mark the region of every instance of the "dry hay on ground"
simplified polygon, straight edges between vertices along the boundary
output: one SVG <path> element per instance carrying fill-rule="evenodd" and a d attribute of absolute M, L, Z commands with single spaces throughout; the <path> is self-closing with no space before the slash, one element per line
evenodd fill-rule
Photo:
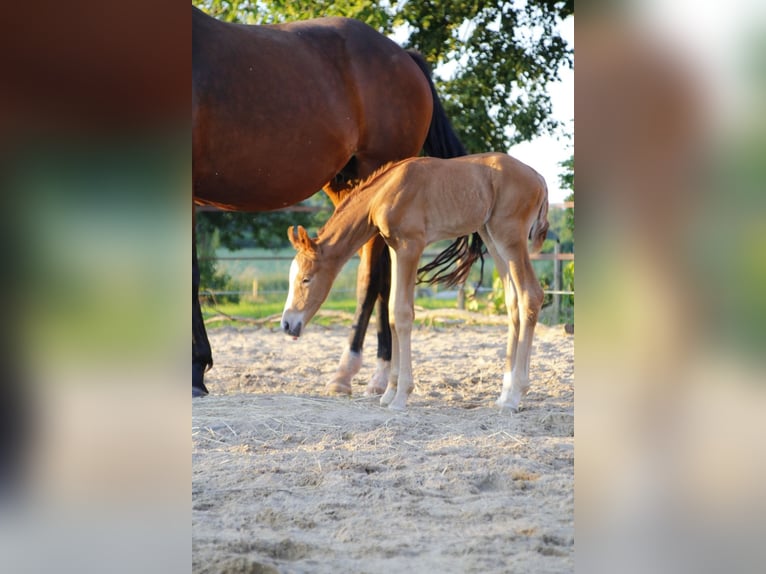
<path fill-rule="evenodd" d="M 519 413 L 501 412 L 492 406 L 501 388 L 506 327 L 498 325 L 423 327 L 413 333 L 414 373 L 418 384 L 405 413 L 394 413 L 361 396 L 374 365 L 374 333 L 368 339 L 365 366 L 355 380 L 354 398 L 321 397 L 323 386 L 329 379 L 348 335 L 348 328 L 312 326 L 298 342 L 268 329 L 213 328 L 210 334 L 216 365 L 207 378 L 212 395 L 193 402 L 193 568 L 195 572 L 535 572 L 572 572 L 574 559 L 573 338 L 561 328 L 538 327 L 531 367 L 532 387 Z"/>

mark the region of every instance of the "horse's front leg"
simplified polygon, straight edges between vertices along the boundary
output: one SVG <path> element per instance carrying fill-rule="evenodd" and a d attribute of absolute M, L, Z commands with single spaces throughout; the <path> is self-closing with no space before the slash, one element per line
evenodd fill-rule
<path fill-rule="evenodd" d="M 357 305 L 348 348 L 344 351 L 335 374 L 326 388 L 326 392 L 336 394 L 352 394 L 351 379 L 360 370 L 362 363 L 362 352 L 366 333 L 374 306 L 381 293 L 386 293 L 390 272 L 389 258 L 382 255 L 386 247 L 382 239 L 376 236 L 361 249 L 357 280 Z M 388 348 L 381 347 L 381 342 L 390 341 L 390 327 L 386 317 L 378 317 L 379 342 L 378 359 L 378 370 L 367 387 L 367 393 L 379 394 L 383 391 L 391 358 L 390 342 Z"/>
<path fill-rule="evenodd" d="M 199 301 L 199 291 L 200 275 L 197 257 L 196 234 L 193 232 L 192 294 L 192 397 L 207 396 L 208 391 L 204 383 L 204 372 L 213 366 L 213 362 L 210 344 L 206 331 Z"/>

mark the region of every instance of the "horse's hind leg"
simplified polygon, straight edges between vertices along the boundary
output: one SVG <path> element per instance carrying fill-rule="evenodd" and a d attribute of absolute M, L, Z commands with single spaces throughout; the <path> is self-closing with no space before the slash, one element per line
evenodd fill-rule
<path fill-rule="evenodd" d="M 193 234 L 193 263 L 192 267 L 193 277 L 192 327 L 193 331 L 192 344 L 192 397 L 208 395 L 208 391 L 204 383 L 204 372 L 213 365 L 211 349 L 204 323 L 199 302 L 199 291 L 200 275 L 197 257 L 196 240 L 196 234 Z"/>
<path fill-rule="evenodd" d="M 519 320 L 518 339 L 516 351 L 510 362 L 511 372 L 504 375 L 503 388 L 498 402 L 498 406 L 517 410 L 522 397 L 526 394 L 530 386 L 529 375 L 529 365 L 534 331 L 542 304 L 544 295 L 531 265 L 525 241 L 513 247 L 509 256 L 510 283 L 509 288 L 515 287 L 517 296 Z"/>
<path fill-rule="evenodd" d="M 517 350 L 520 325 L 519 317 L 518 300 L 515 287 L 510 277 L 510 270 L 507 259 L 501 256 L 491 236 L 486 230 L 481 230 L 480 234 L 488 251 L 492 257 L 502 283 L 506 308 L 509 322 L 506 353 L 506 366 L 504 378 L 504 384 L 510 385 L 510 375 Z"/>
<path fill-rule="evenodd" d="M 509 321 L 506 362 L 501 395 L 497 402 L 498 406 L 516 410 L 529 388 L 529 361 L 534 330 L 543 298 L 543 293 L 532 268 L 525 241 L 502 243 L 486 229 L 481 234 L 502 278 Z"/>

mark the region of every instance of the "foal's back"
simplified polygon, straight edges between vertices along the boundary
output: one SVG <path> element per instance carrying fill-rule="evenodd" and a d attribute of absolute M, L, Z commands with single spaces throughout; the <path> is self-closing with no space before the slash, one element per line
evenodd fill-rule
<path fill-rule="evenodd" d="M 537 172 L 522 162 L 504 153 L 493 152 L 448 159 L 425 157 L 411 158 L 395 164 L 378 179 L 375 194 L 370 206 L 370 217 L 383 236 L 392 242 L 402 238 L 422 240 L 426 244 L 471 233 L 481 228 L 492 219 L 517 218 L 523 226 L 531 223 L 537 213 L 539 198 L 544 191 L 544 182 Z"/>

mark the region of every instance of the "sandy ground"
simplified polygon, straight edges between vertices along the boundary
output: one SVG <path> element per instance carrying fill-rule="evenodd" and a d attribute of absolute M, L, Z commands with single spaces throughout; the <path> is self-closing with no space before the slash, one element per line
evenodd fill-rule
<path fill-rule="evenodd" d="M 547 573 L 572 572 L 574 565 L 574 368 L 573 337 L 559 327 L 538 326 L 531 365 L 532 387 L 519 413 L 502 412 L 492 406 L 500 391 L 504 361 L 506 327 L 502 325 L 470 325 L 460 321 L 447 326 L 440 322 L 413 331 L 415 388 L 405 413 L 393 413 L 361 395 L 374 366 L 375 335 L 367 337 L 365 366 L 355 379 L 353 398 L 321 396 L 345 343 L 349 328 L 311 325 L 298 342 L 268 328 L 210 328 L 216 365 L 206 378 L 212 395 L 193 401 L 193 571 L 214 573 L 513 572 Z"/>

